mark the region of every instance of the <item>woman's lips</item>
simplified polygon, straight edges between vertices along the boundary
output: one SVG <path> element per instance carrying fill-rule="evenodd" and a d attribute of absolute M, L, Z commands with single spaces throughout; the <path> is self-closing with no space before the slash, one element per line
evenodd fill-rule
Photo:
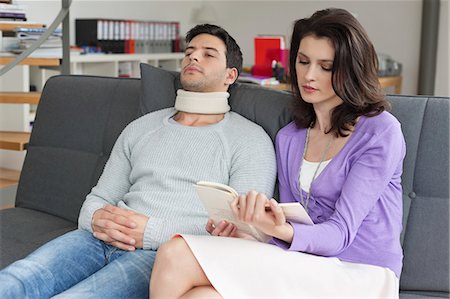
<path fill-rule="evenodd" d="M 304 91 L 308 93 L 312 93 L 316 91 L 317 91 L 317 89 L 310 86 L 304 85 L 302 87 Z"/>

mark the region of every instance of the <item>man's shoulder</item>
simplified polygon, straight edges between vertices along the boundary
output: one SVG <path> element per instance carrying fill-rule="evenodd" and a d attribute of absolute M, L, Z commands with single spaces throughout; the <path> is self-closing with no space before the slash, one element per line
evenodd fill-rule
<path fill-rule="evenodd" d="M 272 140 L 263 128 L 258 124 L 234 112 L 230 112 L 230 116 L 228 122 L 222 128 L 223 137 L 227 140 L 226 142 L 233 148 L 247 148 L 248 146 L 264 148 L 272 148 L 273 144 Z"/>
<path fill-rule="evenodd" d="M 152 126 L 156 123 L 154 122 L 162 123 L 163 120 L 174 112 L 174 108 L 173 107 L 169 108 L 163 109 L 148 113 L 142 116 L 141 116 L 133 121 L 127 126 L 131 127 L 143 127 Z"/>
<path fill-rule="evenodd" d="M 228 124 L 228 126 L 234 130 L 237 130 L 236 133 L 240 132 L 243 134 L 249 133 L 262 134 L 266 134 L 263 128 L 258 124 L 254 122 L 235 112 L 230 112 L 230 118 Z"/>
<path fill-rule="evenodd" d="M 156 130 L 164 126 L 164 119 L 170 116 L 173 112 L 173 108 L 168 108 L 146 114 L 134 120 L 127 125 L 122 132 L 123 137 L 127 140 L 132 143 L 136 141 L 136 139 L 142 138 L 143 134 L 147 134 Z"/>

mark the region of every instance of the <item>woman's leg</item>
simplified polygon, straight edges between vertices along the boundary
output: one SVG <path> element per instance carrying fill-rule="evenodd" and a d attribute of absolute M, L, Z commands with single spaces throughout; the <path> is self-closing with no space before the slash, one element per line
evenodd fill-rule
<path fill-rule="evenodd" d="M 199 292 L 198 294 L 192 293 L 198 297 L 202 291 L 208 292 L 208 297 L 211 299 L 214 291 L 217 298 L 221 298 L 220 296 L 211 285 L 203 270 L 184 239 L 180 237 L 171 240 L 162 245 L 158 250 L 151 278 L 150 287 L 150 299 L 169 298 L 179 298 L 185 295 L 188 297 L 192 294 L 190 292 Z M 198 290 L 192 290 L 200 286 Z"/>
<path fill-rule="evenodd" d="M 205 299 L 222 298 L 222 296 L 211 286 L 200 286 L 192 289 L 186 293 L 180 298 L 184 299 Z"/>

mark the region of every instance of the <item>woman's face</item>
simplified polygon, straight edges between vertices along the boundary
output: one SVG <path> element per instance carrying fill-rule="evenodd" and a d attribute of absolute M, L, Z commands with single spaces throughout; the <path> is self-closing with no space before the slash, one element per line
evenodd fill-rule
<path fill-rule="evenodd" d="M 343 101 L 336 95 L 332 85 L 332 70 L 335 51 L 331 41 L 327 38 L 320 38 L 313 35 L 304 37 L 300 42 L 299 49 L 297 56 L 296 66 L 297 82 L 303 100 L 314 105 L 325 105 L 331 108 L 339 105 Z"/>

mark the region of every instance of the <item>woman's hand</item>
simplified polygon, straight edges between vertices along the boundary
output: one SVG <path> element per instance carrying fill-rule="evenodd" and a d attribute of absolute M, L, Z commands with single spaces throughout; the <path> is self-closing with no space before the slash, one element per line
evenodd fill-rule
<path fill-rule="evenodd" d="M 236 218 L 240 221 L 250 224 L 254 226 L 266 234 L 282 240 L 288 243 L 292 242 L 294 232 L 292 226 L 287 222 L 284 214 L 281 208 L 274 199 L 268 199 L 265 194 L 254 191 L 250 191 L 245 195 L 241 195 L 232 202 L 231 207 Z"/>
<path fill-rule="evenodd" d="M 226 221 L 222 221 L 217 225 L 215 225 L 214 221 L 211 219 L 209 219 L 206 225 L 206 229 L 210 234 L 214 236 L 231 237 L 240 238 L 250 240 L 256 240 L 255 238 L 248 234 L 240 232 L 235 225 Z"/>

